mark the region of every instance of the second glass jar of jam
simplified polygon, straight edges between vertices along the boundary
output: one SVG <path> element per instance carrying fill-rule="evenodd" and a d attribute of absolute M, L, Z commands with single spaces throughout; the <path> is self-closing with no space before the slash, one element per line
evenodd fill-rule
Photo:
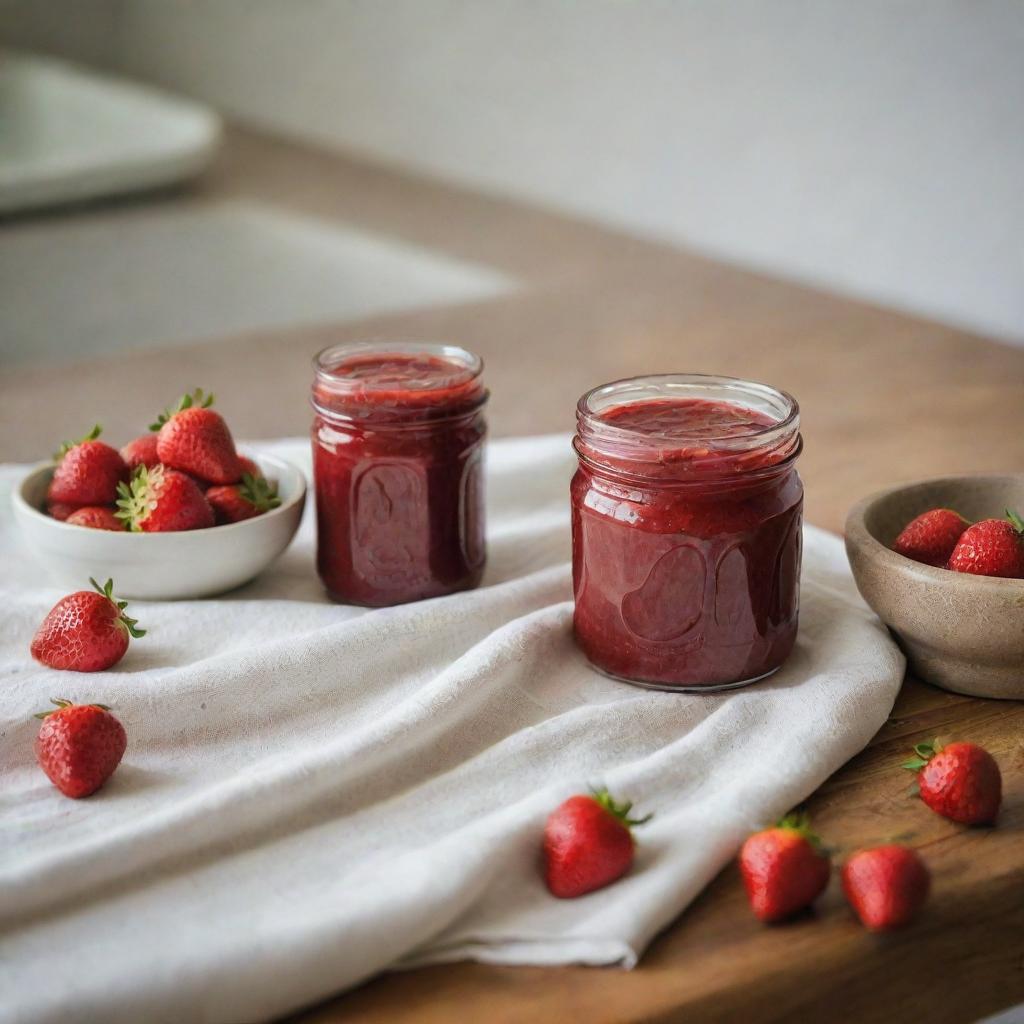
<path fill-rule="evenodd" d="M 731 378 L 699 375 L 661 375 L 614 382 L 588 392 L 578 403 L 575 447 L 580 464 L 571 485 L 576 640 L 592 664 L 605 673 L 634 683 L 672 690 L 705 690 L 744 685 L 776 671 L 791 652 L 797 631 L 803 488 L 794 464 L 801 450 L 798 404 L 790 396 L 769 386 Z"/>
<path fill-rule="evenodd" d="M 455 346 L 408 343 L 367 343 L 332 347 L 318 355 L 312 399 L 315 414 L 312 436 L 318 536 L 317 563 L 319 574 L 331 595 L 342 602 L 372 606 L 392 605 L 475 587 L 482 577 L 485 559 L 482 460 L 487 393 L 482 384 L 482 360 Z"/>

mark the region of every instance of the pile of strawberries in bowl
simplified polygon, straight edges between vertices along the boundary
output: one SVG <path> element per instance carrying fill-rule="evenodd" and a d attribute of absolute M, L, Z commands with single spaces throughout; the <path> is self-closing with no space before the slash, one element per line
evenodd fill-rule
<path fill-rule="evenodd" d="M 152 425 L 150 433 L 128 443 L 120 451 L 100 440 L 98 427 L 81 441 L 63 446 L 56 459 L 31 468 L 11 494 L 14 518 L 21 532 L 24 552 L 41 564 L 55 585 L 80 587 L 84 579 L 116 577 L 122 596 L 133 599 L 172 600 L 202 598 L 238 587 L 267 569 L 291 542 L 301 523 L 307 488 L 302 470 L 286 459 L 263 451 L 254 459 L 240 453 L 222 416 L 211 408 L 212 398 L 198 389 L 186 395 Z"/>
<path fill-rule="evenodd" d="M 99 439 L 99 424 L 81 441 L 65 444 L 56 455 L 56 466 L 46 494 L 46 512 L 53 518 L 72 525 L 105 530 L 141 532 L 185 531 L 238 522 L 258 516 L 280 505 L 276 484 L 268 480 L 254 461 L 238 453 L 225 419 L 212 408 L 213 397 L 198 389 L 182 397 L 175 407 L 164 412 L 150 427 L 150 432 L 131 441 L 119 451 Z"/>
<path fill-rule="evenodd" d="M 1000 578 L 1024 579 L 1024 520 L 1015 512 L 1006 509 L 1005 518 L 986 519 L 972 524 L 963 516 L 950 508 L 937 508 L 926 511 L 909 522 L 893 542 L 892 548 L 895 552 L 920 563 L 957 572 Z"/>

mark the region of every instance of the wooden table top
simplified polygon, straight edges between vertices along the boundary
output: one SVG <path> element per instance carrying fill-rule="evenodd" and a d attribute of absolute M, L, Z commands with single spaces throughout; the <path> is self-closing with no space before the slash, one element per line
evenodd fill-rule
<path fill-rule="evenodd" d="M 45 457 L 37 438 L 73 436 L 102 410 L 108 437 L 126 438 L 151 418 L 155 379 L 162 395 L 201 385 L 213 391 L 238 436 L 254 439 L 304 433 L 308 427 L 309 356 L 327 343 L 373 335 L 450 339 L 482 354 L 493 395 L 488 418 L 495 436 L 571 430 L 576 397 L 596 383 L 641 373 L 695 371 L 762 379 L 794 393 L 802 404 L 805 451 L 801 461 L 809 522 L 840 532 L 848 507 L 866 493 L 892 483 L 946 473 L 1024 468 L 1024 352 L 935 323 L 773 279 L 544 211 L 235 130 L 215 167 L 195 189 L 144 200 L 173 211 L 238 197 L 384 234 L 500 269 L 520 283 L 516 290 L 485 301 L 370 318 L 356 323 L 267 332 L 88 360 L 69 368 L 8 368 L 0 384 L 4 414 L 0 459 Z M 729 867 L 651 947 L 637 969 L 509 968 L 467 963 L 385 975 L 294 1020 L 307 1024 L 343 1021 L 567 1021 L 584 1015 L 588 1021 L 888 1021 L 925 1014 L 935 1024 L 972 1021 L 1024 998 L 1024 704 L 957 697 L 908 678 L 889 722 L 865 751 L 832 777 L 807 803 L 818 830 L 841 852 L 897 838 L 922 849 L 934 873 L 933 898 L 918 924 L 892 937 L 870 936 L 853 921 L 833 882 L 814 919 L 765 929 L 747 911 L 735 867 Z M 937 817 L 908 795 L 910 777 L 897 767 L 914 743 L 939 736 L 980 741 L 1001 761 L 1007 792 L 998 828 L 966 830 Z M 86 208 L 70 216 L 114 220 L 132 215 L 142 201 Z"/>

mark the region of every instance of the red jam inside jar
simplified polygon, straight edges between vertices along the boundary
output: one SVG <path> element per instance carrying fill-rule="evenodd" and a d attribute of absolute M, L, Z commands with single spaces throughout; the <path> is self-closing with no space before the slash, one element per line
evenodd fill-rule
<path fill-rule="evenodd" d="M 370 606 L 392 605 L 473 588 L 480 582 L 485 562 L 482 449 L 486 428 L 482 410 L 488 396 L 481 379 L 481 359 L 455 346 L 398 343 L 345 345 L 327 349 L 317 357 L 312 402 L 315 411 L 312 438 L 318 538 L 317 569 L 330 594 L 341 602 Z"/>
<path fill-rule="evenodd" d="M 798 405 L 790 396 L 767 386 L 730 378 L 695 375 L 663 375 L 614 382 L 585 394 L 578 404 L 575 447 L 580 463 L 571 485 L 575 636 L 587 659 L 602 672 L 627 681 L 663 689 L 696 691 L 745 685 L 778 670 L 792 650 L 797 632 L 803 489 L 794 464 L 801 449 Z"/>

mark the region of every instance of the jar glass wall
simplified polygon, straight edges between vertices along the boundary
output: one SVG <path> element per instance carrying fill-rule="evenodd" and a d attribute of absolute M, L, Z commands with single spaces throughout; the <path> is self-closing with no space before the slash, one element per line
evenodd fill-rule
<path fill-rule="evenodd" d="M 486 427 L 482 411 L 488 396 L 482 382 L 481 359 L 456 346 L 403 342 L 339 345 L 316 356 L 312 402 L 315 413 L 312 436 L 318 538 L 316 566 L 331 596 L 346 603 L 374 606 L 392 605 L 475 587 L 480 582 L 485 562 L 482 450 Z"/>
<path fill-rule="evenodd" d="M 580 462 L 571 486 L 576 639 L 589 660 L 603 672 L 628 681 L 666 689 L 703 690 L 743 685 L 775 672 L 792 650 L 797 630 L 803 487 L 794 466 L 801 448 L 798 404 L 786 393 L 755 382 L 700 375 L 662 375 L 613 382 L 585 394 L 578 404 L 575 446 Z"/>

